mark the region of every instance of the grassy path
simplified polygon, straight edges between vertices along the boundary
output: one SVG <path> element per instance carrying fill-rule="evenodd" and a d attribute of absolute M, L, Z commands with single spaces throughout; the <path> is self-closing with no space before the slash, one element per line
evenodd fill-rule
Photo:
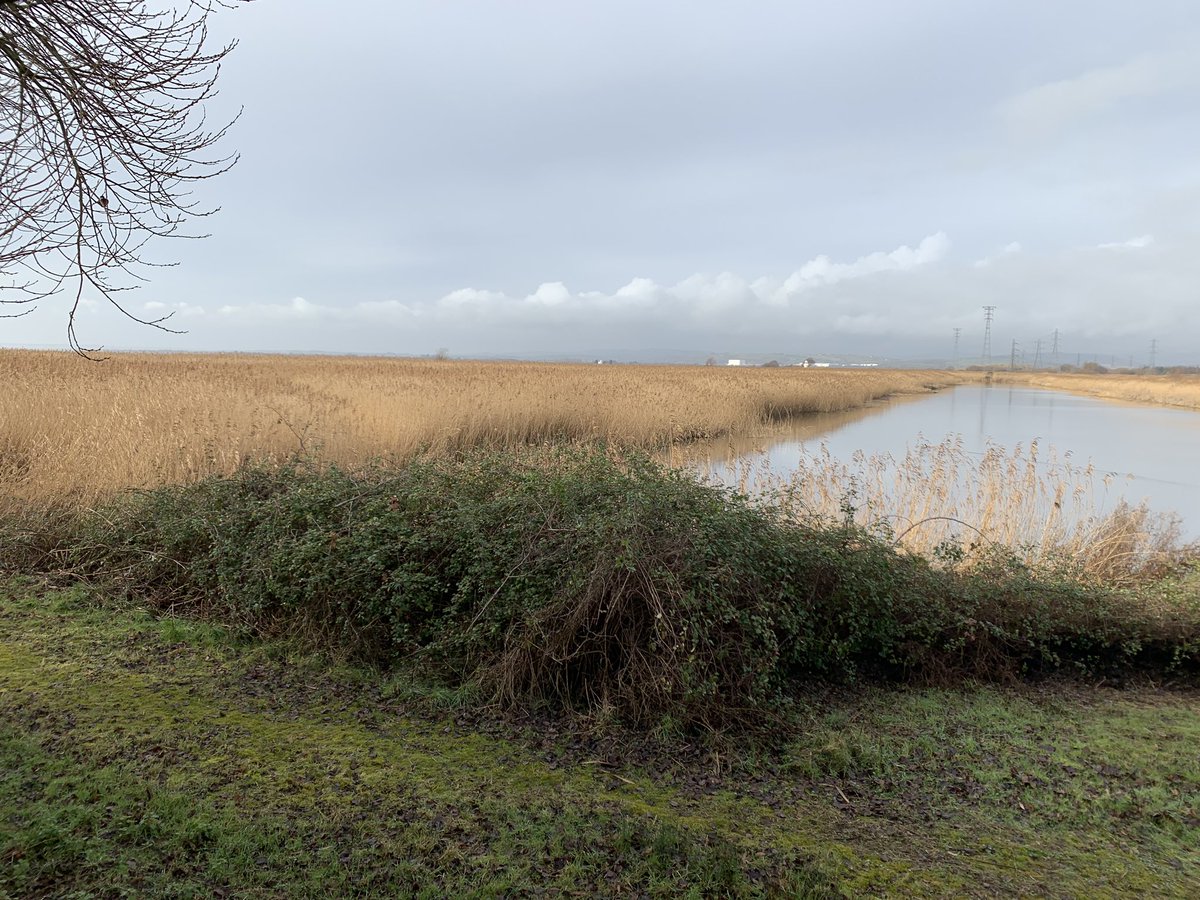
<path fill-rule="evenodd" d="M 870 691 L 814 701 L 811 725 L 779 756 L 666 764 L 634 747 L 622 763 L 610 742 L 595 752 L 587 735 L 473 721 L 452 708 L 437 716 L 408 709 L 404 684 L 298 655 L 279 645 L 244 645 L 216 628 L 96 605 L 81 592 L 52 593 L 13 583 L 0 589 L 0 896 L 388 896 L 639 895 L 924 896 L 1022 894 L 1073 896 L 1195 896 L 1200 893 L 1200 697 L 1156 690 Z"/>

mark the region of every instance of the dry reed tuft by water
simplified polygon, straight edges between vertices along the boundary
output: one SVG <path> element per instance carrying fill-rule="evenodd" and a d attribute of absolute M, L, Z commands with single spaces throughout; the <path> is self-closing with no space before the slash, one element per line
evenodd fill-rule
<path fill-rule="evenodd" d="M 230 473 L 249 460 L 282 460 L 299 452 L 351 467 L 373 458 L 404 460 L 423 450 L 437 453 L 470 447 L 511 447 L 552 441 L 601 439 L 648 450 L 687 440 L 743 432 L 788 415 L 852 408 L 893 393 L 920 392 L 958 380 L 953 374 L 909 371 L 715 368 L 674 366 L 610 366 L 376 358 L 176 354 L 116 354 L 103 363 L 88 363 L 66 353 L 0 350 L 0 375 L 6 388 L 0 400 L 0 494 L 20 501 L 91 503 L 116 490 L 193 481 L 203 476 Z"/>
<path fill-rule="evenodd" d="M 848 521 L 884 535 L 909 550 L 931 558 L 946 552 L 969 555 L 999 546 L 1013 550 L 1030 565 L 1067 564 L 1086 575 L 1109 584 L 1136 581 L 1169 568 L 1182 554 L 1178 517 L 1152 512 L 1145 504 L 1133 506 L 1109 495 L 1116 479 L 1044 449 L 1036 442 L 1009 450 L 990 444 L 981 455 L 967 451 L 959 438 L 919 443 L 898 459 L 887 453 L 857 453 L 849 460 L 835 459 L 823 443 L 803 455 L 795 471 L 777 474 L 763 464 L 743 466 L 736 474 L 740 490 L 778 505 L 798 520 Z"/>

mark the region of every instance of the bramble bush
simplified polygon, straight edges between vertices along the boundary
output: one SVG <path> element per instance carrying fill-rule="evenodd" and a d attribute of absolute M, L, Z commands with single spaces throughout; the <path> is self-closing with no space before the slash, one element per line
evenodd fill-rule
<path fill-rule="evenodd" d="M 126 495 L 79 526 L 56 555 L 68 568 L 176 610 L 183 608 L 264 634 L 295 631 L 386 665 L 412 665 L 451 684 L 471 684 L 493 702 L 612 711 L 629 724 L 652 725 L 666 718 L 688 728 L 767 727 L 787 718 L 794 688 L 810 681 L 1001 679 L 1066 668 L 1105 673 L 1115 668 L 1196 669 L 1200 656 L 1200 613 L 1193 603 L 1168 616 L 1142 607 L 1135 596 L 1029 568 L 999 549 L 967 564 L 915 557 L 852 525 L 786 522 L 777 511 L 636 455 L 600 447 L 548 448 L 520 451 L 478 452 L 352 472 L 297 461 L 284 467 L 246 467 L 235 475 Z"/>

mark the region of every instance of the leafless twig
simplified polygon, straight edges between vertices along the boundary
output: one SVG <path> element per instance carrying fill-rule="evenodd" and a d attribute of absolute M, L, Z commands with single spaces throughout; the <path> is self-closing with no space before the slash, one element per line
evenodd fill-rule
<path fill-rule="evenodd" d="M 72 297 L 67 326 L 69 345 L 85 357 L 96 351 L 80 344 L 75 321 L 86 292 L 94 292 L 132 320 L 169 332 L 168 317 L 141 318 L 118 297 L 142 280 L 143 248 L 154 236 L 203 237 L 179 231 L 186 222 L 213 214 L 191 199 L 191 185 L 222 173 L 236 162 L 236 155 L 209 156 L 232 122 L 214 128 L 205 121 L 204 104 L 214 96 L 221 63 L 235 44 L 207 51 L 208 17 L 215 7 L 249 0 L 185 0 L 158 10 L 139 0 L 0 0 L 0 304 L 21 309 L 4 317 L 25 315 L 37 300 L 65 291 Z"/>

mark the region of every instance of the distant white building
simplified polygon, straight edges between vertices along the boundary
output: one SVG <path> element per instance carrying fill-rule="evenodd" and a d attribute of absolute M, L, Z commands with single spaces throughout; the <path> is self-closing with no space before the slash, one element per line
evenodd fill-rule
<path fill-rule="evenodd" d="M 742 366 L 744 362 L 740 359 L 731 359 L 727 361 L 727 366 Z"/>

